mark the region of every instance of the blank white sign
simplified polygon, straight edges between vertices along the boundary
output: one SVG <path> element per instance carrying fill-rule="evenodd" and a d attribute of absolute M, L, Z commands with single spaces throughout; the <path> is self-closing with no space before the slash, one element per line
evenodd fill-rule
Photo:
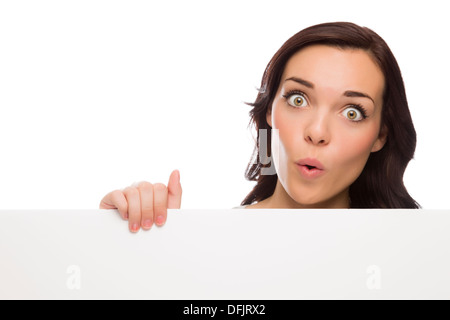
<path fill-rule="evenodd" d="M 170 209 L 166 226 L 132 234 L 128 230 L 127 222 L 123 221 L 115 210 L 50 210 L 0 211 L 0 299 L 335 299 L 450 299 L 450 210 L 288 210 L 284 209 L 184 210 Z"/>

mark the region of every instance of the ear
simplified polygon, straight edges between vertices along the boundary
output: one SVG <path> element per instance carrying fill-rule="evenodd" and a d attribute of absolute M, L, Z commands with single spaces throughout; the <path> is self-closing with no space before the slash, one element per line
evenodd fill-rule
<path fill-rule="evenodd" d="M 272 127 L 271 111 L 271 108 L 268 108 L 266 115 L 266 120 L 270 127 Z"/>
<path fill-rule="evenodd" d="M 383 125 L 375 142 L 372 148 L 371 152 L 376 152 L 382 149 L 384 146 L 386 142 L 388 134 L 388 130 L 386 126 L 384 125 Z"/>

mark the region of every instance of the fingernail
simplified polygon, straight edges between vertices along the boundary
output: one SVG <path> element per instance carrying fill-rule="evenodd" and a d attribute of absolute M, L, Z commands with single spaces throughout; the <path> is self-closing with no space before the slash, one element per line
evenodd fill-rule
<path fill-rule="evenodd" d="M 144 220 L 143 225 L 143 226 L 145 229 L 149 229 L 151 228 L 153 223 L 151 219 L 146 219 L 148 220 Z"/>
<path fill-rule="evenodd" d="M 137 232 L 139 229 L 139 225 L 137 223 L 133 223 L 131 227 L 131 231 L 133 232 Z"/>
<path fill-rule="evenodd" d="M 163 225 L 164 223 L 164 217 L 162 215 L 158 215 L 160 216 L 157 216 L 156 220 L 156 224 L 159 226 Z"/>

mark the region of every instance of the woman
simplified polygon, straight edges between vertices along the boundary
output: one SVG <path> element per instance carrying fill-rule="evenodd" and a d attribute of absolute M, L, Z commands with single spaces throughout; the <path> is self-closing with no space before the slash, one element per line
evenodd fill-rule
<path fill-rule="evenodd" d="M 249 208 L 416 208 L 420 207 L 408 193 L 403 183 L 403 174 L 415 151 L 416 135 L 408 107 L 402 76 L 395 58 L 384 40 L 371 30 L 351 23 L 339 22 L 320 24 L 304 29 L 286 41 L 270 61 L 264 73 L 259 93 L 250 112 L 251 122 L 255 125 L 258 135 L 253 161 L 247 166 L 246 179 L 258 182 L 241 204 Z M 168 187 L 162 184 L 153 185 L 146 182 L 107 194 L 101 201 L 100 208 L 107 209 L 117 208 L 124 219 L 128 219 L 130 230 L 136 232 L 141 227 L 148 230 L 154 222 L 158 225 L 163 225 L 167 217 L 167 208 L 180 208 L 182 191 L 179 179 L 179 173 L 176 169 L 170 176 Z M 267 137 L 267 141 L 260 141 L 260 133 Z"/>

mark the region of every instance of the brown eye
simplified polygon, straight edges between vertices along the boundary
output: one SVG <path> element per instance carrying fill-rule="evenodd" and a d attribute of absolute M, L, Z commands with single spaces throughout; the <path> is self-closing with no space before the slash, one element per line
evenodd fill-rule
<path fill-rule="evenodd" d="M 298 94 L 294 94 L 289 97 L 288 102 L 291 106 L 298 107 L 302 107 L 306 106 L 306 100 L 302 95 Z"/>
<path fill-rule="evenodd" d="M 351 110 L 347 112 L 347 116 L 348 118 L 353 120 L 355 119 L 357 115 L 355 111 L 353 110 Z"/>
<path fill-rule="evenodd" d="M 351 107 L 344 110 L 343 115 L 348 119 L 355 122 L 363 120 L 364 117 L 363 116 L 361 112 L 355 108 Z"/>

